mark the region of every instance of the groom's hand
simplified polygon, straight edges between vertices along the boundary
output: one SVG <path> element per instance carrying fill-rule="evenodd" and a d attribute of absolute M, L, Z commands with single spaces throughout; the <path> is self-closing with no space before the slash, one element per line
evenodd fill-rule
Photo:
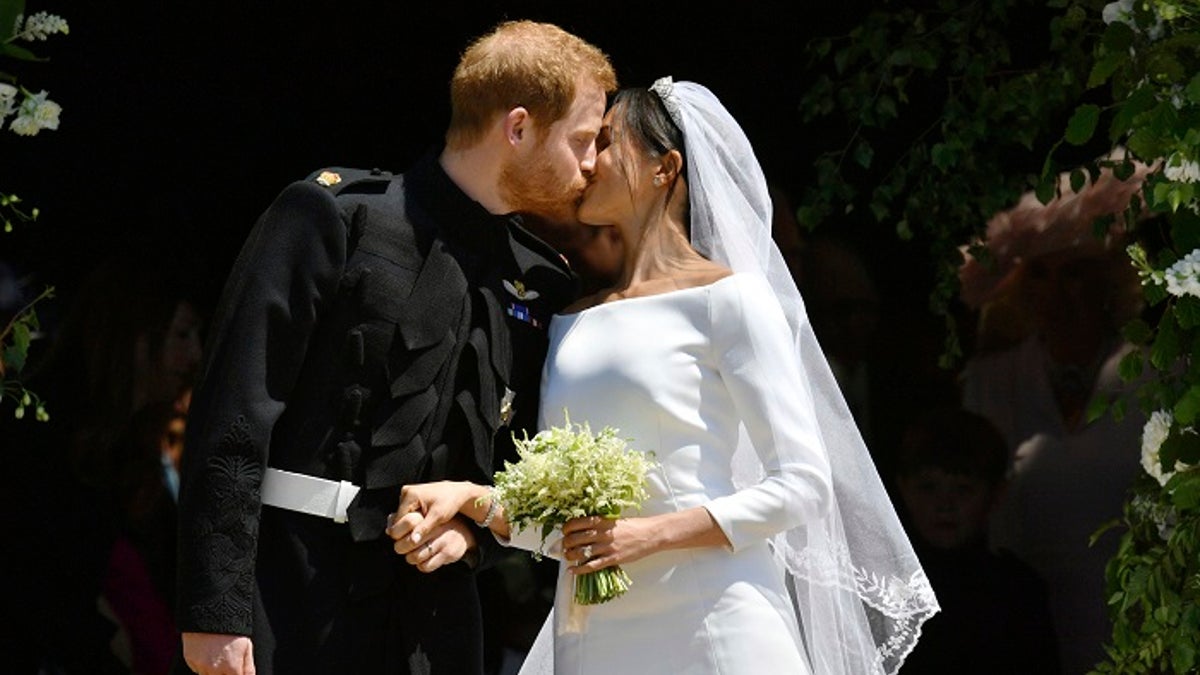
<path fill-rule="evenodd" d="M 251 639 L 245 636 L 204 633 L 182 632 L 183 658 L 190 669 L 199 675 L 256 675 L 256 670 L 253 658 L 253 647 Z"/>

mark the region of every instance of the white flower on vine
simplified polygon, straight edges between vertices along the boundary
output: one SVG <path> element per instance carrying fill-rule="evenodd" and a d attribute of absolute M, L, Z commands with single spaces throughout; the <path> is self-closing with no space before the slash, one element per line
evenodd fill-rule
<path fill-rule="evenodd" d="M 1178 297 L 1189 295 L 1200 297 L 1200 248 L 1192 251 L 1166 269 L 1164 273 L 1164 279 L 1169 293 Z"/>
<path fill-rule="evenodd" d="M 1106 25 L 1116 22 L 1124 23 L 1137 32 L 1143 32 L 1134 15 L 1134 7 L 1136 0 L 1117 0 L 1106 5 L 1102 11 L 1102 19 Z M 1149 6 L 1155 17 L 1155 24 L 1145 31 L 1146 36 L 1152 41 L 1156 41 L 1162 37 L 1164 30 L 1163 18 L 1158 13 L 1152 2 Z"/>
<path fill-rule="evenodd" d="M 1155 97 L 1161 101 L 1169 101 L 1172 106 L 1177 110 L 1182 110 L 1187 104 L 1187 100 L 1185 96 L 1185 90 L 1183 86 L 1179 84 L 1172 84 L 1168 90 L 1159 89 L 1155 91 Z M 1148 82 L 1148 78 L 1142 78 L 1139 87 Z"/>
<path fill-rule="evenodd" d="M 1130 504 L 1134 511 L 1141 517 L 1153 522 L 1160 537 L 1163 541 L 1169 541 L 1174 533 L 1178 519 L 1178 515 L 1174 507 L 1160 504 L 1157 500 L 1147 496 L 1138 494 L 1131 499 Z"/>
<path fill-rule="evenodd" d="M 69 26 L 64 18 L 43 11 L 30 16 L 25 21 L 22 29 L 19 16 L 15 37 L 26 40 L 46 40 L 49 36 L 58 33 L 69 34 Z"/>
<path fill-rule="evenodd" d="M 1103 8 L 1102 13 L 1103 22 L 1107 25 L 1117 21 L 1132 25 L 1133 19 L 1132 11 L 1134 0 L 1118 0 L 1108 4 Z"/>
<path fill-rule="evenodd" d="M 1164 176 L 1169 180 L 1182 183 L 1193 183 L 1200 182 L 1200 163 L 1194 160 L 1185 159 L 1178 154 L 1173 154 L 1164 169 Z"/>
<path fill-rule="evenodd" d="M 1160 456 L 1161 446 L 1168 437 L 1173 420 L 1172 414 L 1164 411 L 1154 411 L 1144 426 L 1142 437 L 1142 448 L 1141 463 L 1145 471 L 1158 481 L 1160 485 L 1165 485 L 1173 474 L 1173 472 L 1164 472 L 1161 465 Z"/>
<path fill-rule="evenodd" d="M 18 135 L 29 136 L 35 135 L 43 129 L 54 130 L 58 128 L 61 108 L 57 103 L 48 99 L 48 92 L 44 91 L 35 94 L 27 94 L 20 106 L 17 116 L 10 124 L 10 129 Z"/>
<path fill-rule="evenodd" d="M 1177 460 L 1172 471 L 1163 471 L 1160 453 L 1162 445 L 1168 437 L 1174 421 L 1172 413 L 1160 410 L 1151 414 L 1143 429 L 1141 463 L 1146 472 L 1154 478 L 1160 485 L 1165 486 L 1172 477 L 1178 472 L 1193 469 L 1193 465 L 1186 464 Z M 1180 432 L 1192 434 L 1196 432 L 1190 427 L 1186 427 Z"/>
<path fill-rule="evenodd" d="M 16 107 L 15 102 L 18 91 L 18 89 L 10 84 L 0 83 L 0 122 L 13 112 Z"/>

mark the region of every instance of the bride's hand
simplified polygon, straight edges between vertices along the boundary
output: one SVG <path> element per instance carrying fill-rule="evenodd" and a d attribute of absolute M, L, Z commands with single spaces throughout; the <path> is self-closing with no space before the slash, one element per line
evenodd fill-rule
<path fill-rule="evenodd" d="M 486 488 L 464 481 L 441 481 L 430 483 L 406 485 L 402 488 L 399 506 L 396 513 L 389 516 L 389 523 L 385 531 L 395 541 L 394 548 L 399 555 L 407 555 L 420 547 L 423 541 L 434 532 L 450 521 L 475 500 L 479 492 L 486 492 Z"/>
<path fill-rule="evenodd" d="M 571 564 L 569 569 L 572 573 L 581 574 L 635 561 L 653 553 L 657 550 L 657 537 L 648 517 L 612 519 L 596 516 L 574 518 L 562 526 L 564 558 Z"/>

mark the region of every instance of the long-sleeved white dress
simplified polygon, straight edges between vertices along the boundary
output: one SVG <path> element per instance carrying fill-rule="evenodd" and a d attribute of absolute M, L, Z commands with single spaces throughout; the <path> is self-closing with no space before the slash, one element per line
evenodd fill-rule
<path fill-rule="evenodd" d="M 541 426 L 563 425 L 565 412 L 574 423 L 588 422 L 594 432 L 611 425 L 636 449 L 654 453 L 659 466 L 649 477 L 649 500 L 638 515 L 653 515 L 701 506 L 708 510 L 731 544 L 730 548 L 698 548 L 661 552 L 622 566 L 634 583 L 623 597 L 586 609 L 586 627 L 580 631 L 564 630 L 571 578 L 561 568 L 557 608 L 560 624 L 554 635 L 554 673 L 566 675 L 615 674 L 809 673 L 783 571 L 767 547 L 768 536 L 825 516 L 832 490 L 828 458 L 817 434 L 812 403 L 783 314 L 766 280 L 754 275 L 734 274 L 708 285 L 610 302 L 552 319 L 541 401 Z M 738 491 L 730 468 L 742 423 L 766 471 L 760 483 Z M 533 527 L 514 536 L 514 544 L 529 547 L 539 543 Z"/>

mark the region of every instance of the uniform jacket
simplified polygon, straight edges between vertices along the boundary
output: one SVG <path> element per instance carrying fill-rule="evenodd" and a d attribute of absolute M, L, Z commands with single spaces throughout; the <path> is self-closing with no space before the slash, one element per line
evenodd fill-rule
<path fill-rule="evenodd" d="M 518 429 L 533 431 L 548 319 L 574 295 L 575 280 L 560 256 L 510 218 L 490 214 L 456 188 L 431 154 L 403 176 L 332 168 L 288 186 L 260 218 L 236 261 L 215 316 L 203 378 L 190 407 L 181 496 L 178 617 L 181 630 L 251 635 L 259 672 L 478 672 L 480 624 L 473 574 L 463 562 L 428 575 L 415 571 L 393 552 L 383 530 L 404 483 L 444 478 L 489 482 L 492 471 L 512 452 L 511 433 Z M 267 466 L 361 485 L 345 524 L 260 504 L 259 487 Z"/>

